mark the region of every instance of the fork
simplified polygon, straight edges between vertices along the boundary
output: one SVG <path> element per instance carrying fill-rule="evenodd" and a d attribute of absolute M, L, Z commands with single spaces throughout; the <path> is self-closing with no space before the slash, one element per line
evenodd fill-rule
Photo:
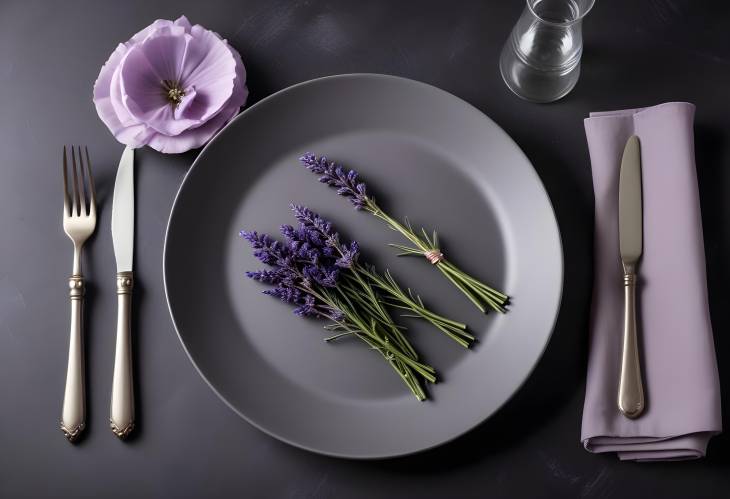
<path fill-rule="evenodd" d="M 80 146 L 71 146 L 71 166 L 69 171 L 67 148 L 63 147 L 63 179 L 64 183 L 63 224 L 64 231 L 72 241 L 74 246 L 73 271 L 69 281 L 69 290 L 71 305 L 70 338 L 68 364 L 62 414 L 60 428 L 70 442 L 75 442 L 85 427 L 85 391 L 82 326 L 83 318 L 83 300 L 85 292 L 85 284 L 81 269 L 81 251 L 85 242 L 94 231 L 96 223 L 96 198 L 89 157 L 88 148 L 84 147 L 85 161 L 82 155 Z"/>

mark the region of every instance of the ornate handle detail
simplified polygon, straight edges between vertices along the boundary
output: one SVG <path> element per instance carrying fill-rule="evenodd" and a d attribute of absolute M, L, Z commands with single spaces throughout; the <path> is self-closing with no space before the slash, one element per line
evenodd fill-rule
<path fill-rule="evenodd" d="M 626 269 L 624 276 L 625 303 L 624 316 L 623 347 L 618 399 L 618 406 L 621 412 L 628 418 L 637 418 L 642 414 L 645 404 L 638 348 L 635 306 L 635 297 L 636 275 L 632 269 Z"/>
<path fill-rule="evenodd" d="M 83 275 L 75 274 L 69 278 L 69 292 L 71 304 L 70 338 L 67 373 L 60 428 L 70 442 L 74 442 L 78 437 L 85 427 L 85 389 L 82 328 L 83 300 L 85 289 Z"/>
<path fill-rule="evenodd" d="M 118 312 L 116 346 L 110 414 L 110 426 L 113 432 L 121 439 L 126 438 L 134 428 L 134 405 L 133 378 L 131 348 L 130 325 L 131 304 L 133 281 L 133 273 L 129 272 L 118 272 L 117 278 Z"/>

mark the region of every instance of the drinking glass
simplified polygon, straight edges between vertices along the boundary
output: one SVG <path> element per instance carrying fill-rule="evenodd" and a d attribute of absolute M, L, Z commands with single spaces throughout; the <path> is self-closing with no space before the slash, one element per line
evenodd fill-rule
<path fill-rule="evenodd" d="M 582 20 L 594 5 L 594 0 L 526 0 L 526 6 L 503 48 L 500 59 L 500 71 L 506 84 L 516 95 L 527 100 L 542 103 L 558 100 L 570 92 L 577 82 L 580 74 L 580 61 L 583 47 L 582 34 Z"/>

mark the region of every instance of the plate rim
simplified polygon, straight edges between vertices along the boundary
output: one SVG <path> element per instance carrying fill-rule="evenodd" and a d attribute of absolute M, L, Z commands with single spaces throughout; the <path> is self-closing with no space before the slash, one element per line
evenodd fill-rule
<path fill-rule="evenodd" d="M 565 257 L 561 231 L 553 202 L 542 180 L 528 157 L 512 137 L 498 124 L 485 113 L 464 99 L 434 85 L 413 79 L 389 74 L 359 72 L 329 75 L 310 79 L 283 88 L 265 97 L 243 110 L 222 127 L 201 149 L 181 180 L 173 200 L 165 229 L 162 260 L 163 286 L 168 312 L 176 335 L 187 357 L 199 375 L 218 398 L 237 415 L 258 430 L 271 437 L 299 449 L 330 457 L 355 460 L 375 460 L 396 458 L 419 454 L 440 447 L 466 435 L 485 423 L 497 413 L 522 389 L 541 361 L 552 339 L 563 302 Z M 560 278 L 556 308 L 550 327 L 550 330 L 535 361 L 510 395 L 489 414 L 482 419 L 452 436 L 437 443 L 411 450 L 396 453 L 378 454 L 362 453 L 358 455 L 334 452 L 316 448 L 294 441 L 290 438 L 280 435 L 251 419 L 226 399 L 203 372 L 196 362 L 184 341 L 172 310 L 167 275 L 167 264 L 169 231 L 182 190 L 208 148 L 216 142 L 223 133 L 237 121 L 268 101 L 298 88 L 315 84 L 325 80 L 347 79 L 370 78 L 401 81 L 426 87 L 444 93 L 479 113 L 480 117 L 489 121 L 509 140 L 530 166 L 529 170 L 544 194 L 550 208 L 556 232 L 559 254 L 559 274 Z"/>

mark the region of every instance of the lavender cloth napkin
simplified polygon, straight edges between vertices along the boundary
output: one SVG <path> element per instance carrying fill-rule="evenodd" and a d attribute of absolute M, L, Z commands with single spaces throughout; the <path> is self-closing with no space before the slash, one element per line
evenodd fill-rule
<path fill-rule="evenodd" d="M 595 195 L 595 266 L 590 335 L 590 349 L 581 438 L 586 450 L 597 453 L 616 452 L 621 460 L 677 460 L 704 457 L 709 439 L 721 431 L 720 391 L 707 296 L 704 250 L 694 154 L 693 128 L 694 108 L 693 104 L 677 102 L 641 109 L 594 113 L 584 121 L 591 160 Z M 638 135 L 641 144 L 644 222 L 644 252 L 638 268 L 637 307 L 647 409 L 641 417 L 631 420 L 621 415 L 617 407 L 617 398 L 622 336 L 623 290 L 618 235 L 618 189 L 620 165 L 625 144 L 630 135 Z"/>

